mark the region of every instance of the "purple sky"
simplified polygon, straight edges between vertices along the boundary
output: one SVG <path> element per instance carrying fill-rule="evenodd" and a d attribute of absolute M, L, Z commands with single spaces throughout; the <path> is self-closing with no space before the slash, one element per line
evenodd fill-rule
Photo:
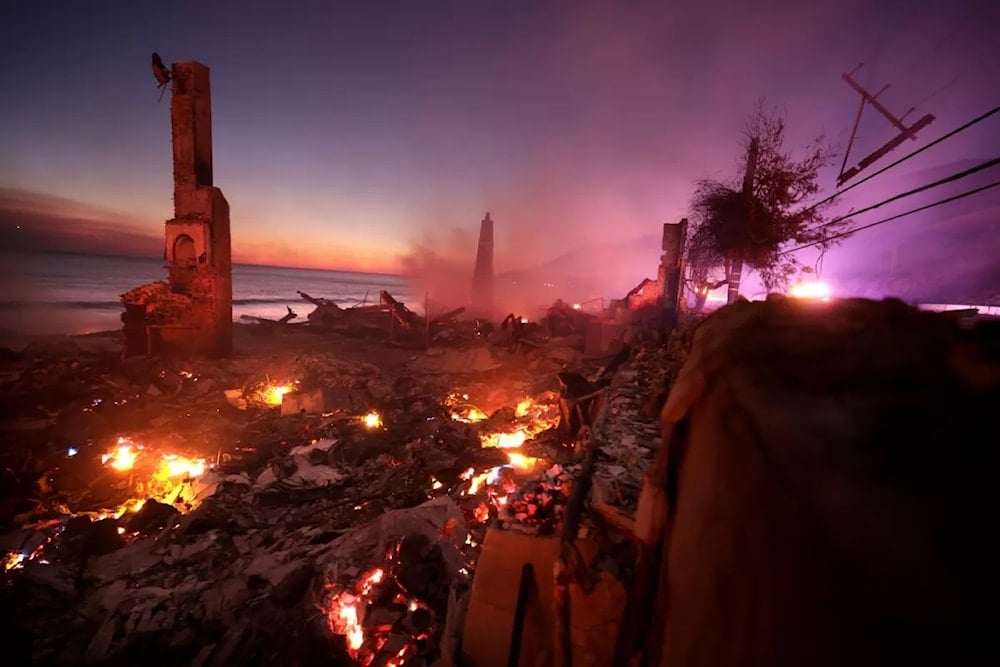
<path fill-rule="evenodd" d="M 544 261 L 589 241 L 593 250 L 614 240 L 658 235 L 658 225 L 685 216 L 694 181 L 705 176 L 725 177 L 734 172 L 742 123 L 760 95 L 786 111 L 794 144 L 820 131 L 843 146 L 859 100 L 839 76 L 864 61 L 856 79 L 873 89 L 892 83 L 880 99 L 898 114 L 919 103 L 910 120 L 931 112 L 938 118 L 920 137 L 928 141 L 1000 103 L 1000 3 L 994 0 L 690 2 L 298 2 L 49 2 L 9 0 L 1 6 L 0 187 L 107 209 L 156 237 L 171 214 L 169 91 L 160 104 L 148 60 L 156 49 L 167 62 L 196 59 L 212 68 L 215 178 L 232 205 L 234 252 L 242 260 L 393 270 L 419 245 L 471 260 L 479 221 L 488 209 L 497 223 L 498 271 Z M 1000 148 L 1000 116 L 855 190 L 843 205 L 862 206 L 898 192 L 908 173 L 996 157 Z M 827 271 L 880 259 L 885 235 L 865 232 L 826 257 Z M 869 111 L 863 119 L 852 163 L 894 135 L 885 120 Z M 656 247 L 646 252 L 606 258 L 601 264 L 640 278 L 655 272 Z M 861 223 L 937 198 L 930 193 L 859 219 Z M 909 227 L 903 222 L 886 226 L 903 235 Z M 921 145 L 909 142 L 892 157 Z"/>

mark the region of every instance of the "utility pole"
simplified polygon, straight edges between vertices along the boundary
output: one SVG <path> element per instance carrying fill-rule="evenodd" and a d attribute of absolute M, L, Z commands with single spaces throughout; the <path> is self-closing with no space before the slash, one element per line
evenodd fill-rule
<path fill-rule="evenodd" d="M 746 215 L 744 222 L 748 228 L 753 224 L 754 206 L 753 187 L 759 150 L 759 141 L 755 136 L 750 143 L 747 154 L 747 163 L 742 188 L 742 195 L 746 208 Z M 727 304 L 735 303 L 738 297 L 740 288 L 743 260 L 742 256 L 734 255 L 731 259 L 731 266 L 728 281 Z"/>
<path fill-rule="evenodd" d="M 888 88 L 888 84 L 876 93 L 872 94 L 855 80 L 852 75 L 861 65 L 853 71 L 842 75 L 843 80 L 853 89 L 861 95 L 861 103 L 857 113 L 848 145 L 837 181 L 839 187 L 908 139 L 916 141 L 916 133 L 929 125 L 935 120 L 935 116 L 927 114 L 908 127 L 902 120 L 914 110 L 914 107 L 898 118 L 887 109 L 877 98 Z M 864 107 L 866 103 L 871 105 L 899 131 L 898 135 L 880 148 L 863 159 L 855 166 L 845 171 L 850 151 L 853 144 Z"/>

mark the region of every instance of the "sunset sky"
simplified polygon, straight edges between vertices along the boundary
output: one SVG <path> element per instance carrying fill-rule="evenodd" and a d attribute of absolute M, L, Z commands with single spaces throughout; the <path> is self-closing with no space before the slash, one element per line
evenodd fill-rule
<path fill-rule="evenodd" d="M 402 270 L 423 247 L 444 255 L 469 253 L 485 210 L 497 221 L 498 268 L 518 268 L 550 259 L 580 244 L 657 235 L 659 225 L 685 216 L 695 180 L 734 173 L 742 123 L 760 96 L 786 111 L 795 144 L 823 130 L 831 141 L 845 145 L 859 99 L 839 77 L 863 62 L 855 77 L 874 91 L 891 82 L 880 100 L 899 114 L 916 105 L 908 121 L 930 112 L 938 118 L 921 139 L 934 138 L 1000 103 L 1000 4 L 994 0 L 690 2 L 435 2 L 242 1 L 238 2 L 52 2 L 9 0 L 0 6 L 0 202 L 7 208 L 43 209 L 55 234 L 60 216 L 87 231 L 87 220 L 159 241 L 163 221 L 172 216 L 169 91 L 159 103 L 149 57 L 155 49 L 167 63 L 196 59 L 212 68 L 215 180 L 231 203 L 234 256 L 248 262 L 386 271 Z M 1000 122 L 995 118 L 852 193 L 843 206 L 863 206 L 897 192 L 909 173 L 995 157 L 1000 149 Z M 863 119 L 852 163 L 892 137 L 895 130 L 870 110 Z M 860 234 L 826 259 L 846 266 L 884 251 Z M 877 216 L 921 204 L 917 198 Z M 644 256 L 615 258 L 618 262 L 648 261 Z M 910 141 L 893 156 L 917 147 Z M 26 231 L 2 226 L 5 235 Z"/>

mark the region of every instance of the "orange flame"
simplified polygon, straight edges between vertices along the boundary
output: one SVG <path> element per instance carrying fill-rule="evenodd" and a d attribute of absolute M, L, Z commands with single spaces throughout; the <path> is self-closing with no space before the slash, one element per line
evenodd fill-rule
<path fill-rule="evenodd" d="M 204 474 L 208 468 L 206 460 L 202 458 L 190 458 L 174 454 L 161 454 L 157 460 L 143 445 L 124 437 L 119 437 L 115 448 L 101 457 L 102 463 L 118 472 L 127 472 L 134 477 L 145 477 L 134 484 L 133 492 L 144 497 L 130 500 L 124 503 L 115 510 L 98 514 L 100 518 L 114 517 L 118 518 L 125 514 L 139 512 L 147 497 L 172 504 L 176 501 L 179 487 L 185 480 L 197 478 Z"/>
<path fill-rule="evenodd" d="M 480 438 L 482 447 L 491 448 L 513 449 L 521 447 L 527 439 L 527 435 L 523 430 L 519 430 L 512 433 L 506 433 L 502 432 L 498 433 L 482 434 Z"/>
<path fill-rule="evenodd" d="M 472 423 L 482 421 L 488 418 L 487 414 L 477 407 L 469 403 L 469 395 L 452 392 L 445 397 L 444 404 L 451 409 L 450 416 L 453 420 L 466 423 Z"/>
<path fill-rule="evenodd" d="M 282 404 L 284 395 L 294 390 L 293 384 L 268 384 L 260 393 L 261 402 L 271 406 L 279 406 Z"/>
<path fill-rule="evenodd" d="M 361 419 L 365 427 L 369 429 L 374 429 L 381 428 L 383 424 L 381 416 L 378 412 L 373 410 L 366 414 Z"/>
<path fill-rule="evenodd" d="M 359 613 L 359 604 L 363 604 L 375 586 L 383 581 L 385 573 L 382 568 L 375 568 L 364 575 L 355 587 L 355 592 L 343 591 L 331 600 L 327 616 L 329 629 L 332 634 L 343 635 L 346 640 L 349 654 L 354 658 L 358 658 L 358 653 L 364 643 L 365 636 Z"/>
<path fill-rule="evenodd" d="M 112 451 L 103 455 L 101 459 L 103 465 L 107 465 L 110 462 L 111 467 L 119 471 L 127 471 L 133 468 L 142 446 L 136 446 L 129 440 L 119 436 L 117 443 L 117 447 Z"/>

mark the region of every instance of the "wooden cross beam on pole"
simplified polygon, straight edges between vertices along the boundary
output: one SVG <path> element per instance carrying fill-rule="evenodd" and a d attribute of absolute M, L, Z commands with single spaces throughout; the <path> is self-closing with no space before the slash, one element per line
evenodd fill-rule
<path fill-rule="evenodd" d="M 908 127 L 902 120 L 914 109 L 911 109 L 901 117 L 897 117 L 893 114 L 876 98 L 887 89 L 888 84 L 877 93 L 873 95 L 854 79 L 851 72 L 842 74 L 843 80 L 852 88 L 861 95 L 862 101 L 857 114 L 840 173 L 836 184 L 840 186 L 879 159 L 896 148 L 905 140 L 916 140 L 916 133 L 926 127 L 936 119 L 933 115 L 927 114 Z M 863 108 L 866 103 L 871 105 L 895 127 L 900 132 L 897 136 L 869 155 L 852 168 L 845 170 L 850 149 L 853 144 Z"/>

